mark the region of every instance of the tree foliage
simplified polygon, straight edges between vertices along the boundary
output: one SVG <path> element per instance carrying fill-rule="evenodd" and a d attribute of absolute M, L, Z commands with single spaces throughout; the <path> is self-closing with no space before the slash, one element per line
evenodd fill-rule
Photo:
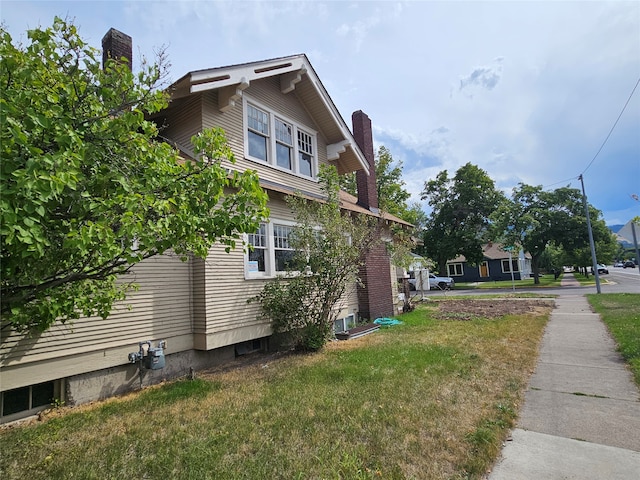
<path fill-rule="evenodd" d="M 348 216 L 341 212 L 338 194 L 339 190 L 338 176 L 334 167 L 323 167 L 320 173 L 327 202 L 310 201 L 298 196 L 288 197 L 287 202 L 295 215 L 296 227 L 289 241 L 296 251 L 290 272 L 267 282 L 259 295 L 250 300 L 259 302 L 264 316 L 271 321 L 275 332 L 284 334 L 290 347 L 300 350 L 316 350 L 324 346 L 332 331 L 333 324 L 339 312 L 336 306 L 352 283 L 358 281 L 358 272 L 363 263 L 366 254 L 374 244 L 380 241 L 380 224 L 377 218 L 365 215 Z"/>
<path fill-rule="evenodd" d="M 107 316 L 114 302 L 124 298 L 131 283 L 115 279 L 144 259 L 170 251 L 185 258 L 191 254 L 203 256 L 217 240 L 233 249 L 243 232 L 255 230 L 266 212 L 266 194 L 260 189 L 255 172 L 228 172 L 234 158 L 220 130 L 206 130 L 193 139 L 193 159 L 181 160 L 176 149 L 158 138 L 158 127 L 146 118 L 167 106 L 167 95 L 158 89 L 167 65 L 162 54 L 154 65 L 143 62 L 140 72 L 134 75 L 124 59 L 110 59 L 102 69 L 99 54 L 81 39 L 75 26 L 56 17 L 53 27 L 28 31 L 28 46 L 15 45 L 7 32 L 0 28 L 1 183 L 1 302 L 3 323 L 21 330 L 36 328 L 44 331 L 55 322 L 93 315 Z"/>
<path fill-rule="evenodd" d="M 514 245 L 521 245 L 532 257 L 532 267 L 535 284 L 539 283 L 539 271 L 544 252 L 551 245 L 562 248 L 565 254 L 565 261 L 584 265 L 586 252 L 590 252 L 587 223 L 581 193 L 578 189 L 564 187 L 549 191 L 544 190 L 541 186 L 531 186 L 521 183 L 514 189 L 511 201 L 504 204 L 494 217 L 504 232 L 506 241 Z M 600 244 L 600 249 L 607 258 L 612 254 L 608 250 L 615 246 L 610 244 L 612 237 L 598 211 L 589 205 L 589 213 L 595 242 Z"/>
<path fill-rule="evenodd" d="M 454 177 L 450 178 L 446 169 L 439 173 L 434 180 L 426 181 L 421 199 L 427 200 L 432 210 L 427 220 L 423 236 L 425 255 L 437 263 L 440 273 L 446 273 L 446 262 L 460 255 L 464 255 L 467 261 L 473 264 L 480 263 L 483 259 L 482 245 L 489 239 L 490 216 L 501 204 L 504 200 L 502 193 L 495 188 L 494 182 L 485 171 L 474 165 L 467 163 L 458 169 Z"/>
<path fill-rule="evenodd" d="M 405 188 L 405 183 L 402 179 L 402 170 L 403 164 L 401 160 L 395 160 L 389 150 L 384 146 L 380 146 L 376 153 L 375 164 L 376 183 L 379 208 L 383 211 L 398 217 L 418 227 L 424 222 L 424 214 L 418 203 L 407 204 L 411 195 Z M 340 176 L 340 187 L 352 195 L 357 195 L 356 173 Z"/>

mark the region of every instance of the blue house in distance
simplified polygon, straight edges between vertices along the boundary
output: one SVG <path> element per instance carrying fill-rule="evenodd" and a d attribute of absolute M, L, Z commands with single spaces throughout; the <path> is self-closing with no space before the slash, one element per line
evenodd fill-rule
<path fill-rule="evenodd" d="M 462 255 L 454 259 L 447 262 L 447 275 L 453 278 L 457 282 L 482 282 L 511 280 L 513 271 L 513 279 L 517 280 L 529 278 L 531 273 L 531 255 L 520 250 L 513 250 L 510 257 L 509 251 L 505 250 L 503 245 L 489 242 L 483 246 L 484 261 L 478 265 L 472 265 L 466 261 L 466 258 Z"/>

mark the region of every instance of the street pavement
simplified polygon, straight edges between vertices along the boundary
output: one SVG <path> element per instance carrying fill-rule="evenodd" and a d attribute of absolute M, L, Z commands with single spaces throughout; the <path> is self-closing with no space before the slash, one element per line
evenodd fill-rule
<path fill-rule="evenodd" d="M 572 274 L 565 274 L 560 295 L 544 333 L 536 369 L 530 380 L 518 422 L 492 471 L 487 478 L 491 480 L 640 480 L 640 393 L 599 315 L 593 312 Z"/>

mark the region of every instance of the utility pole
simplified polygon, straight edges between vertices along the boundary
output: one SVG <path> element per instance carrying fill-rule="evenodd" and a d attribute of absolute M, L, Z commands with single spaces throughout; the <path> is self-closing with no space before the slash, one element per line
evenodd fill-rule
<path fill-rule="evenodd" d="M 582 200 L 585 211 L 586 216 L 589 239 L 592 258 L 592 270 L 596 280 L 596 285 L 597 293 L 600 294 L 601 292 L 600 282 L 597 263 L 596 256 L 595 247 L 589 213 L 587 200 L 585 190 L 583 178 L 582 174 L 577 178 L 581 181 L 582 189 Z"/>

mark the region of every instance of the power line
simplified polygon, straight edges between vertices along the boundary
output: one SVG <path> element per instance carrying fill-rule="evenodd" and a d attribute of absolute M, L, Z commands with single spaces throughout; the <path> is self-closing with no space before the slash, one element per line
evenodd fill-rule
<path fill-rule="evenodd" d="M 550 187 L 567 182 L 571 183 L 572 181 L 576 180 L 577 177 L 572 177 L 570 178 L 556 182 L 552 184 L 547 185 L 542 187 L 543 189 L 544 190 L 545 190 Z"/>
<path fill-rule="evenodd" d="M 578 177 L 573 177 L 550 184 L 543 187 L 545 190 L 550 187 L 563 183 L 572 181 L 578 179 L 589 169 L 596 159 L 604 147 L 614 130 L 627 107 L 637 88 L 640 83 L 640 77 L 639 77 L 621 111 L 602 144 L 592 159 L 586 167 Z"/>
<path fill-rule="evenodd" d="M 625 104 L 613 125 L 601 146 L 600 147 L 590 162 L 580 175 L 582 175 L 588 170 L 595 160 L 607 142 L 613 131 L 617 125 L 621 117 L 628 105 L 636 89 L 640 83 L 640 77 L 639 77 L 628 98 Z"/>

